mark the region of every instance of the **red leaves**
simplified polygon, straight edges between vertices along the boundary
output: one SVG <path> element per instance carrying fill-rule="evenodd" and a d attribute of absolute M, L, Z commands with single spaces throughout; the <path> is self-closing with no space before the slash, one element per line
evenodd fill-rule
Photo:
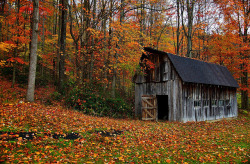
<path fill-rule="evenodd" d="M 145 60 L 146 62 L 145 61 L 146 66 L 150 69 L 154 69 L 155 68 L 155 64 L 151 61 L 149 60 Z"/>
<path fill-rule="evenodd" d="M 30 13 L 30 15 L 33 11 L 33 4 L 28 4 L 30 5 L 26 5 L 19 8 L 21 9 L 19 10 L 22 14 L 23 12 Z"/>
<path fill-rule="evenodd" d="M 12 62 L 16 62 L 22 64 L 27 64 L 27 62 L 26 62 L 21 58 L 17 57 L 13 57 L 11 58 L 10 58 L 6 61 Z"/>
<path fill-rule="evenodd" d="M 4 41 L 4 43 L 10 44 L 14 44 L 14 45 L 16 44 L 12 41 Z"/>
<path fill-rule="evenodd" d="M 56 162 L 59 158 L 62 163 L 72 162 L 74 161 L 80 163 L 84 162 L 101 163 L 107 162 L 116 163 L 120 163 L 124 162 L 129 163 L 214 163 L 218 162 L 225 163 L 231 162 L 236 163 L 239 161 L 247 163 L 247 152 L 249 151 L 246 146 L 248 143 L 249 126 L 250 124 L 249 119 L 243 118 L 213 122 L 197 122 L 180 123 L 162 122 L 147 122 L 136 120 L 116 119 L 101 117 L 95 117 L 84 115 L 80 112 L 69 109 L 65 109 L 58 105 L 50 106 L 45 106 L 38 101 L 35 103 L 26 103 L 19 100 L 24 96 L 26 90 L 16 87 L 11 91 L 11 83 L 4 81 L 0 81 L 0 90 L 4 98 L 0 98 L 0 131 L 4 130 L 11 132 L 26 131 L 36 132 L 36 139 L 28 141 L 22 138 L 18 138 L 12 141 L 0 140 L 3 149 L 0 149 L 1 158 L 9 162 L 15 161 L 35 163 L 36 162 L 41 162 L 45 163 Z M 77 132 L 82 136 L 74 141 L 63 139 L 54 139 L 50 134 L 57 134 L 57 136 L 68 134 L 70 132 Z M 41 97 L 49 95 L 52 90 L 51 88 L 42 88 L 36 92 Z M 11 94 L 15 91 L 20 97 L 15 97 Z M 7 133 L 0 136 L 9 137 Z M 103 135 L 98 133 L 102 131 Z M 17 98 L 16 102 L 13 101 Z"/>

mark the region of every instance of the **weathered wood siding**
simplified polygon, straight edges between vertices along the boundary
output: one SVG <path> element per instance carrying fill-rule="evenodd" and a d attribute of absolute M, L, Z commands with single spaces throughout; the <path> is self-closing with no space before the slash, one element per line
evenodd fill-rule
<path fill-rule="evenodd" d="M 169 59 L 166 57 L 164 57 L 162 62 L 156 68 L 154 73 L 154 79 L 142 76 L 143 75 L 138 75 L 135 82 L 136 82 L 135 87 L 135 111 L 137 116 L 141 117 L 141 106 L 142 108 L 141 99 L 142 95 L 168 95 L 168 103 L 169 115 L 168 120 L 173 121 L 181 121 L 182 119 L 182 115 L 183 115 L 181 110 L 182 108 L 182 84 L 181 80 L 176 72 L 170 63 Z M 151 79 L 148 83 L 147 79 Z"/>
<path fill-rule="evenodd" d="M 168 95 L 168 108 L 169 112 L 168 121 L 179 121 L 183 122 L 192 121 L 199 121 L 212 120 L 229 117 L 234 117 L 238 115 L 236 92 L 236 88 L 227 87 L 211 85 L 188 83 L 183 83 L 167 56 L 152 55 L 154 56 L 149 59 L 155 63 L 155 69 L 148 71 L 148 76 L 138 75 L 135 80 L 135 114 L 141 118 L 142 114 L 142 105 L 141 99 L 142 95 Z"/>
<path fill-rule="evenodd" d="M 183 102 L 183 116 L 182 122 L 193 121 L 197 121 L 214 120 L 222 118 L 233 117 L 237 116 L 238 111 L 237 106 L 236 89 L 234 88 L 218 86 L 214 86 L 201 84 L 184 84 L 183 87 L 183 92 L 182 96 Z"/>

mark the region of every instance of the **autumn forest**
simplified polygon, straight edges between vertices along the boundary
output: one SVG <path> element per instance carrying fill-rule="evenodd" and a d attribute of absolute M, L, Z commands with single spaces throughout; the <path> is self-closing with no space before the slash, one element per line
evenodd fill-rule
<path fill-rule="evenodd" d="M 40 0 L 39 9 L 37 61 L 37 84 L 52 82 L 58 85 L 59 92 L 68 80 L 75 81 L 79 86 L 84 84 L 97 86 L 102 91 L 108 91 L 113 98 L 118 94 L 129 96 L 133 94 L 133 86 L 132 79 L 138 67 L 139 60 L 144 46 L 152 47 L 181 56 L 185 56 L 226 66 L 240 83 L 241 106 L 246 109 L 248 104 L 249 83 L 248 76 L 249 69 L 248 65 L 249 55 L 249 0 L 212 1 L 186 0 L 188 1 L 144 0 L 137 1 L 127 0 L 69 0 Z M 0 35 L 1 69 L 11 76 L 13 84 L 20 80 L 26 80 L 23 76 L 28 76 L 27 70 L 31 45 L 33 2 L 26 0 L 5 0 L 1 2 Z"/>
<path fill-rule="evenodd" d="M 105 162 L 118 163 L 165 163 L 230 162 L 235 163 L 248 162 L 249 156 L 249 90 L 250 18 L 250 0 L 244 0 L 72 0 L 0 0 L 0 7 L 0 162 L 16 162 L 20 161 L 35 163 L 40 161 L 45 162 L 76 162 L 80 163 L 88 161 L 101 163 Z M 134 116 L 135 85 L 133 80 L 136 73 L 141 73 L 142 69 L 139 64 L 144 47 L 151 47 L 155 49 L 185 57 L 226 66 L 240 86 L 237 90 L 238 107 L 240 111 L 239 118 L 210 123 L 204 122 L 197 123 L 143 122 Z"/>

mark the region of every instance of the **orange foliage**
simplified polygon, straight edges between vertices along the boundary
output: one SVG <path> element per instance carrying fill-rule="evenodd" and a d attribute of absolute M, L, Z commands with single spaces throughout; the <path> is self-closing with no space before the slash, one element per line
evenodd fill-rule
<path fill-rule="evenodd" d="M 0 95 L 4 93 L 4 97 L 0 97 L 0 162 L 12 163 L 16 161 L 26 163 L 36 163 L 40 162 L 45 163 L 217 163 L 226 163 L 249 162 L 248 154 L 249 154 L 249 124 L 250 126 L 249 118 L 242 116 L 236 119 L 213 122 L 190 122 L 186 123 L 170 122 L 149 122 L 137 120 L 121 119 L 115 119 L 103 117 L 94 117 L 85 115 L 81 112 L 74 110 L 65 109 L 60 105 L 55 103 L 50 106 L 45 106 L 41 97 L 46 98 L 54 90 L 50 87 L 44 88 L 37 93 L 41 99 L 35 103 L 28 103 L 21 101 L 25 93 L 25 89 L 19 88 L 10 88 L 11 84 L 3 79 L 0 83 Z M 74 140 L 66 139 L 56 139 L 51 136 L 54 134 L 63 136 L 73 132 L 79 133 L 80 138 Z M 33 139 L 27 140 L 18 133 L 20 132 L 27 132 L 34 133 Z M 121 134 L 106 135 L 116 131 L 121 131 Z"/>

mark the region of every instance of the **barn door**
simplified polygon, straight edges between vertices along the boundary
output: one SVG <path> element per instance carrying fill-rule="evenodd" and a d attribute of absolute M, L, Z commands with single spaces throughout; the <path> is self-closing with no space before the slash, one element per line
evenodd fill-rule
<path fill-rule="evenodd" d="M 153 120 L 158 121 L 157 110 L 157 101 L 156 96 L 150 95 L 143 95 L 142 98 L 142 120 Z"/>

